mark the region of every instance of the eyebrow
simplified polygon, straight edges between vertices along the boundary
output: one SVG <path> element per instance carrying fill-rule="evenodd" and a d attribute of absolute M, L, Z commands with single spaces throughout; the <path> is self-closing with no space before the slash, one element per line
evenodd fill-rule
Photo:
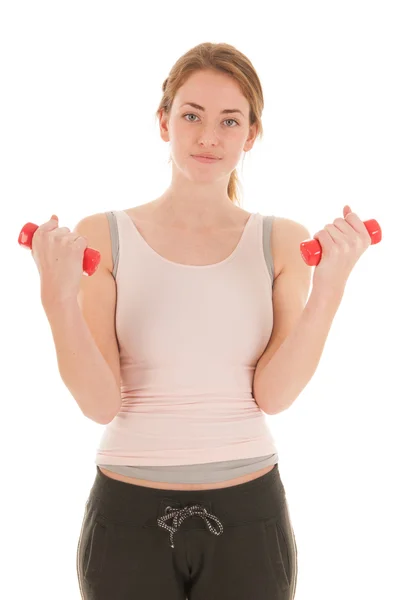
<path fill-rule="evenodd" d="M 204 112 L 205 108 L 200 105 L 197 104 L 192 102 L 186 102 L 182 104 L 180 108 L 181 108 L 185 105 L 189 105 L 199 110 Z M 239 113 L 245 116 L 241 110 L 237 109 L 225 109 L 221 111 L 221 115 L 222 114 Z"/>

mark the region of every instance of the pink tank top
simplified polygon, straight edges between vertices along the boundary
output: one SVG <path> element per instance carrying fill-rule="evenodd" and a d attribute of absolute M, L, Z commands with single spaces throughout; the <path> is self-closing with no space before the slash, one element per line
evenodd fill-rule
<path fill-rule="evenodd" d="M 238 244 L 232 253 L 220 262 L 204 266 L 186 265 L 170 261 L 157 253 L 144 239 L 127 213 L 120 210 L 106 213 L 109 220 L 117 295 L 115 326 L 120 352 L 122 406 L 115 418 L 105 426 L 96 455 L 95 463 L 117 473 L 154 481 L 189 483 L 219 482 L 253 472 L 278 462 L 276 446 L 267 422 L 268 416 L 256 404 L 251 390 L 256 365 L 270 338 L 273 325 L 272 289 L 273 281 L 273 264 L 270 249 L 270 236 L 273 216 L 264 217 L 258 213 L 251 213 Z"/>

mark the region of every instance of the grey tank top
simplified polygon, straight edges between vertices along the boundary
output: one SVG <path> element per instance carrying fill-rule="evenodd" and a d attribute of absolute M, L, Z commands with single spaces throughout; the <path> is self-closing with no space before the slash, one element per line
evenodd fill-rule
<path fill-rule="evenodd" d="M 218 483 L 239 477 L 265 468 L 278 462 L 278 453 L 265 456 L 234 460 L 190 465 L 166 466 L 120 466 L 97 462 L 96 464 L 116 473 L 127 476 L 155 482 L 182 483 Z M 265 261 L 271 278 L 272 286 L 274 279 L 274 268 L 271 250 L 271 233 L 274 216 L 263 216 L 263 246 Z M 108 211 L 106 215 L 108 219 L 110 231 L 113 263 L 113 269 L 112 273 L 115 279 L 118 267 L 119 253 L 119 238 L 117 221 L 113 211 Z"/>

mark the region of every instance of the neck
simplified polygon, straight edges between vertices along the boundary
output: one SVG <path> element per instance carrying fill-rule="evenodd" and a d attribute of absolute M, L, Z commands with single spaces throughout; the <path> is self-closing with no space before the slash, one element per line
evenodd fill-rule
<path fill-rule="evenodd" d="M 156 219 L 165 224 L 176 227 L 197 229 L 218 226 L 222 224 L 226 225 L 230 223 L 234 224 L 234 220 L 241 211 L 228 197 L 218 200 L 207 198 L 206 200 L 189 197 L 180 197 L 164 194 L 153 202 L 153 214 Z"/>

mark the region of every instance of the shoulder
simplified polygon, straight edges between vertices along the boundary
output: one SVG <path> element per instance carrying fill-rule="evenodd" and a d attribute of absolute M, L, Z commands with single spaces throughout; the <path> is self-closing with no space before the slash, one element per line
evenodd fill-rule
<path fill-rule="evenodd" d="M 312 237 L 310 232 L 305 225 L 289 218 L 274 216 L 272 220 L 271 233 L 271 247 L 274 263 L 275 280 L 282 271 L 290 265 L 301 266 L 301 261 L 306 266 L 300 254 L 300 243 L 303 241 Z"/>
<path fill-rule="evenodd" d="M 303 241 L 306 239 L 311 237 L 311 234 L 307 227 L 303 224 L 294 220 L 283 217 L 274 216 L 272 223 L 272 229 L 271 234 L 276 244 L 283 249 L 295 243 Z"/>
<path fill-rule="evenodd" d="M 73 230 L 87 238 L 89 247 L 93 248 L 99 251 L 101 255 L 101 261 L 106 268 L 111 272 L 113 271 L 111 237 L 108 219 L 106 213 L 96 213 L 84 217 L 77 223 Z"/>

